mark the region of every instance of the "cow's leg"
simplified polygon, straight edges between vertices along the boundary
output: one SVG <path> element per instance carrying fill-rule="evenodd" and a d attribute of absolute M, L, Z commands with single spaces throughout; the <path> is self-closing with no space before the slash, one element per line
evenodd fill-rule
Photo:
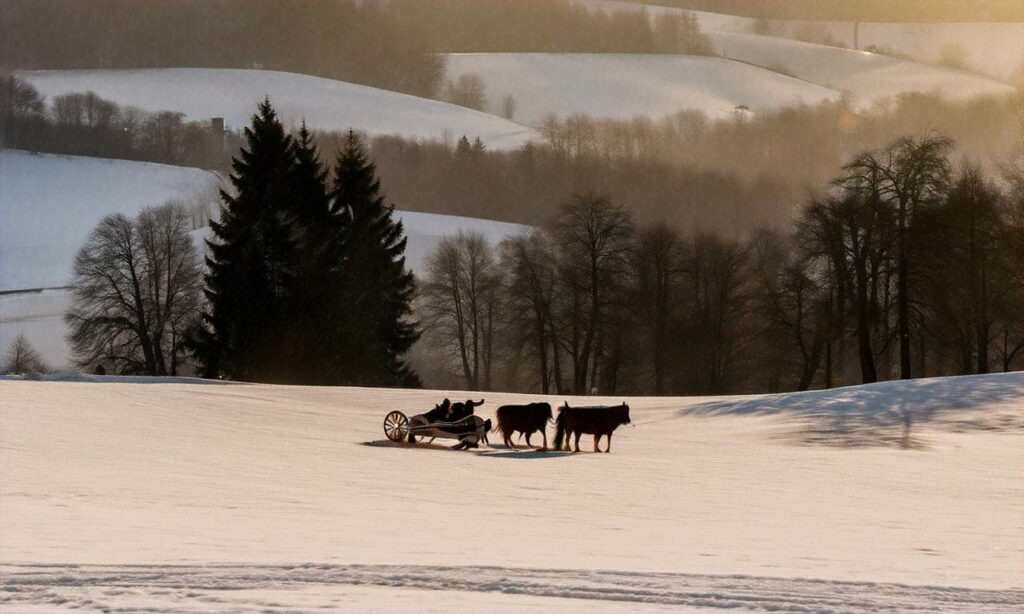
<path fill-rule="evenodd" d="M 582 432 L 578 432 L 574 434 L 575 442 L 575 452 L 580 452 L 579 446 L 579 442 L 582 435 Z"/>
<path fill-rule="evenodd" d="M 532 447 L 530 440 L 532 433 L 526 432 L 525 431 L 525 435 L 527 447 Z"/>
<path fill-rule="evenodd" d="M 547 451 L 548 447 L 546 436 L 546 429 L 542 428 L 543 444 L 542 451 Z"/>
<path fill-rule="evenodd" d="M 610 452 L 612 433 L 609 433 L 607 436 L 608 439 L 606 448 L 605 453 L 610 453 Z"/>
<path fill-rule="evenodd" d="M 504 441 L 507 448 L 511 449 L 515 449 L 512 439 L 514 432 L 511 434 L 504 434 Z"/>
<path fill-rule="evenodd" d="M 594 437 L 594 452 L 600 452 L 599 446 L 599 442 L 601 437 L 601 435 L 595 432 Z"/>

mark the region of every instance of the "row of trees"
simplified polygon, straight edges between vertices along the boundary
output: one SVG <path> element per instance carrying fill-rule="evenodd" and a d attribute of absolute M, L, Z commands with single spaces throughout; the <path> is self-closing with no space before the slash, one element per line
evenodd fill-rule
<path fill-rule="evenodd" d="M 237 134 L 214 129 L 207 123 L 185 121 L 185 114 L 167 111 L 151 113 L 132 107 L 123 107 L 91 92 L 62 94 L 47 102 L 32 85 L 13 76 L 0 76 L 0 146 L 42 152 L 147 161 L 169 164 L 219 169 L 226 167 L 228 146 L 235 150 L 241 142 Z"/>
<path fill-rule="evenodd" d="M 431 257 L 421 305 L 428 344 L 445 369 L 432 376 L 448 376 L 447 384 L 486 389 L 493 387 L 563 393 L 705 394 L 803 389 L 902 377 L 984 372 L 1020 368 L 1024 359 L 1024 182 L 1019 172 L 1001 184 L 974 165 L 950 169 L 951 143 L 943 137 L 903 138 L 849 161 L 827 197 L 806 204 L 794 233 L 760 230 L 741 240 L 703 232 L 688 237 L 662 223 L 637 225 L 626 209 L 596 195 L 579 195 L 563 207 L 554 225 L 491 247 L 481 236 L 467 235 L 446 239 Z"/>
<path fill-rule="evenodd" d="M 978 161 L 990 173 L 1015 163 L 1021 140 L 1018 102 L 1004 96 L 952 103 L 930 95 L 909 95 L 867 112 L 854 113 L 847 103 L 828 103 L 813 107 L 799 107 L 717 120 L 698 112 L 683 112 L 660 120 L 645 118 L 622 121 L 575 117 L 545 123 L 546 142 L 514 151 L 488 151 L 459 144 L 417 143 L 393 137 L 376 137 L 371 150 L 392 196 L 422 211 L 458 214 L 534 224 L 547 224 L 567 195 L 582 188 L 602 194 L 625 207 L 642 223 L 664 220 L 685 233 L 700 229 L 735 237 L 764 226 L 789 227 L 809 193 L 821 193 L 840 172 L 845 161 L 860 151 L 883 149 L 895 134 L 923 133 L 932 128 L 956 140 L 957 154 Z"/>

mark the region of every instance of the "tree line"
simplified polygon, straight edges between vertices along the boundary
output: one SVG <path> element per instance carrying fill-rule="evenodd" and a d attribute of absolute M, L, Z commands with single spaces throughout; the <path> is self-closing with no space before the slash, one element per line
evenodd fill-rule
<path fill-rule="evenodd" d="M 315 137 L 305 130 L 287 135 L 268 103 L 262 105 L 232 166 L 231 183 L 209 245 L 204 277 L 190 235 L 186 210 L 175 204 L 143 212 L 134 220 L 111 215 L 97 227 L 75 260 L 74 308 L 66 315 L 80 365 L 105 364 L 125 373 L 173 374 L 190 361 L 209 377 L 312 384 L 419 385 L 412 363 L 434 384 L 560 393 L 709 394 L 804 389 L 886 379 L 1022 368 L 1024 358 L 1024 165 L 1009 165 L 999 174 L 956 158 L 951 140 L 933 133 L 897 141 L 850 157 L 824 192 L 803 204 L 791 229 L 727 233 L 692 229 L 638 217 L 629 208 L 599 193 L 580 193 L 560 206 L 555 220 L 494 247 L 474 234 L 445 238 L 430 259 L 418 296 L 403 260 L 405 236 L 381 193 L 377 171 L 354 132 L 343 135 L 332 169 L 321 163 Z M 463 139 L 454 150 L 460 156 L 483 156 L 483 145 Z M 420 322 L 426 339 L 408 358 L 420 332 Z"/>
<path fill-rule="evenodd" d="M 220 218 L 210 222 L 213 236 L 206 243 L 205 267 L 201 268 L 184 208 L 174 204 L 144 211 L 134 221 L 120 215 L 108 216 L 94 230 L 74 260 L 73 307 L 65 317 L 72 331 L 68 337 L 80 366 L 104 365 L 120 373 L 174 375 L 186 359 L 204 376 L 277 383 L 396 386 L 419 386 L 418 376 L 402 358 L 420 335 L 409 313 L 415 287 L 404 261 L 405 238 L 401 223 L 392 219 L 393 208 L 383 199 L 373 163 L 365 155 L 360 138 L 351 132 L 331 169 L 321 162 L 316 145 L 304 127 L 294 138 L 284 130 L 268 100 L 263 102 L 245 134 L 245 144 L 232 162 L 231 191 L 223 191 Z"/>
<path fill-rule="evenodd" d="M 42 152 L 144 161 L 221 170 L 226 169 L 231 154 L 242 143 L 238 133 L 212 129 L 210 123 L 186 121 L 184 114 L 170 111 L 148 112 L 132 107 L 124 107 L 90 92 L 72 92 L 60 95 L 48 101 L 29 83 L 12 75 L 0 76 L 0 147 Z"/>
<path fill-rule="evenodd" d="M 796 390 L 891 379 L 1020 369 L 1024 360 L 1024 169 L 1009 170 L 1005 177 L 994 177 L 970 162 L 954 167 L 950 140 L 933 134 L 899 140 L 849 159 L 825 196 L 806 202 L 792 231 L 758 230 L 737 238 L 706 232 L 683 233 L 662 222 L 636 223 L 628 209 L 598 194 L 578 194 L 563 205 L 553 224 L 491 246 L 479 235 L 446 238 L 431 257 L 419 305 L 429 352 L 419 361 L 440 366 L 428 375 L 470 389 L 503 388 L 547 393 L 658 394 L 711 394 Z"/>

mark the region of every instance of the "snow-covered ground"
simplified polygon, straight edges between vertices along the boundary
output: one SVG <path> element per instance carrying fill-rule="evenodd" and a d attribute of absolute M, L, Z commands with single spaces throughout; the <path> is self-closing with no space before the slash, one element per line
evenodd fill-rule
<path fill-rule="evenodd" d="M 209 213 L 217 213 L 220 179 L 216 174 L 198 169 L 138 162 L 1 150 L 0 155 L 0 293 L 0 349 L 2 353 L 19 334 L 24 334 L 48 364 L 59 369 L 69 363 L 69 350 L 64 338 L 66 331 L 62 316 L 70 306 L 70 294 L 62 289 L 71 281 L 74 256 L 103 216 L 119 212 L 132 217 L 145 208 L 175 199 L 204 209 Z M 481 219 L 411 212 L 399 212 L 407 233 L 407 263 L 414 272 L 421 272 L 425 260 L 442 236 L 464 232 L 479 232 L 495 244 L 508 236 L 527 231 L 525 226 Z M 199 245 L 209 229 L 205 226 L 194 234 Z"/>
<path fill-rule="evenodd" d="M 286 612 L 324 610 L 369 612 L 532 611 L 668 612 L 749 611 L 812 612 L 1019 612 L 1024 603 L 1024 375 L 1015 373 L 888 383 L 828 391 L 757 397 L 629 399 L 634 426 L 619 429 L 611 454 L 510 451 L 499 446 L 470 452 L 382 444 L 382 416 L 393 408 L 415 414 L 446 394 L 461 399 L 468 393 L 301 387 L 77 377 L 72 381 L 0 381 L 0 608 L 5 612 Z M 498 405 L 524 396 L 474 392 L 488 401 L 477 413 L 490 418 Z"/>
<path fill-rule="evenodd" d="M 1024 65 L 1024 23 L 992 22 L 858 22 L 856 42 L 860 50 L 871 46 L 887 49 L 920 62 L 934 63 L 940 60 L 943 49 L 948 46 L 958 46 L 965 52 L 968 65 L 972 68 L 999 80 L 1011 80 L 1019 77 L 1019 72 Z M 579 4 L 608 11 L 645 11 L 652 17 L 667 13 L 688 12 L 695 16 L 700 28 L 707 33 L 716 32 L 753 33 L 757 20 L 747 17 L 703 11 L 692 11 L 649 4 L 641 4 L 616 0 L 574 0 Z M 842 46 L 853 48 L 855 43 L 854 22 L 833 21 L 767 20 L 768 31 L 774 36 L 795 39 L 827 36 Z"/>
<path fill-rule="evenodd" d="M 729 117 L 740 105 L 756 112 L 800 104 L 816 104 L 841 97 L 839 92 L 741 62 L 703 56 L 612 54 L 473 53 L 446 55 L 447 69 L 451 78 L 466 74 L 476 74 L 484 80 L 490 112 L 500 113 L 505 97 L 511 95 L 516 101 L 515 119 L 531 125 L 539 125 L 549 116 L 565 117 L 574 114 L 621 119 L 667 116 L 683 110 L 699 110 L 714 118 Z"/>
<path fill-rule="evenodd" d="M 478 137 L 491 149 L 515 149 L 526 143 L 540 138 L 536 132 L 522 125 L 459 106 L 351 83 L 298 74 L 263 70 L 176 68 L 171 69 L 117 70 L 30 71 L 18 73 L 49 99 L 64 93 L 90 91 L 125 106 L 133 106 L 152 112 L 165 110 L 184 113 L 189 120 L 204 121 L 212 117 L 224 117 L 229 129 L 239 129 L 249 124 L 259 102 L 268 95 L 283 123 L 296 128 L 303 120 L 314 130 L 345 130 L 352 128 L 372 134 L 399 135 L 409 138 L 453 141 L 464 135 L 471 139 Z"/>

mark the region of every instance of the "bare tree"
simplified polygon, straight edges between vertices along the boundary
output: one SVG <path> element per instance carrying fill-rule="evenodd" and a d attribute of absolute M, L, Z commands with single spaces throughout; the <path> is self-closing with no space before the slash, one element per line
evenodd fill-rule
<path fill-rule="evenodd" d="M 768 390 L 772 392 L 790 388 L 795 381 L 798 390 L 808 390 L 820 364 L 827 334 L 826 303 L 825 290 L 810 259 L 802 257 L 787 238 L 777 233 L 763 231 L 755 234 L 752 240 L 752 258 L 755 304 L 762 317 L 755 323 L 759 325 L 762 344 L 759 350 L 763 363 L 760 369 L 769 375 Z"/>
<path fill-rule="evenodd" d="M 750 336 L 748 329 L 750 297 L 749 253 L 746 245 L 738 241 L 703 233 L 694 238 L 687 247 L 683 259 L 684 281 L 683 290 L 685 301 L 682 326 L 680 332 L 686 343 L 682 345 L 679 360 L 684 366 L 685 388 L 687 392 L 714 394 L 739 389 L 746 374 L 746 342 Z"/>
<path fill-rule="evenodd" d="M 486 90 L 482 78 L 474 74 L 465 74 L 447 82 L 444 89 L 444 100 L 450 103 L 482 111 L 486 108 L 487 101 Z"/>
<path fill-rule="evenodd" d="M 996 351 L 1003 371 L 1009 372 L 1016 360 L 1020 365 L 1020 357 L 1024 355 L 1024 290 L 1024 243 L 1021 239 L 1024 234 L 1024 152 L 1017 154 L 1005 170 L 1003 179 L 1007 187 L 1007 196 L 1004 208 L 1006 222 L 1000 243 L 1003 247 L 1001 252 L 1007 264 L 1009 286 L 998 305 L 1001 321 L 996 337 Z"/>
<path fill-rule="evenodd" d="M 184 349 L 184 333 L 198 314 L 201 284 L 198 256 L 188 233 L 190 226 L 189 213 L 181 205 L 169 204 L 153 209 L 144 210 L 134 222 L 122 215 L 111 215 L 100 222 L 74 260 L 73 307 L 65 317 L 71 329 L 69 338 L 79 365 L 86 365 L 101 361 L 115 364 L 121 372 L 160 375 L 177 374 Z"/>
<path fill-rule="evenodd" d="M 30 84 L 13 76 L 0 76 L 0 142 L 3 146 L 14 147 L 21 145 L 20 138 L 23 131 L 39 127 L 30 125 L 42 119 L 45 108 L 44 99 L 36 89 Z"/>
<path fill-rule="evenodd" d="M 944 194 L 950 173 L 947 158 L 952 142 L 947 138 L 935 135 L 919 138 L 901 137 L 880 152 L 863 153 L 844 167 L 845 175 L 838 183 L 848 190 L 859 190 L 869 195 L 892 209 L 895 220 L 896 299 L 901 379 L 911 378 L 911 315 L 913 262 L 908 233 L 916 217 L 922 209 L 940 202 Z"/>
<path fill-rule="evenodd" d="M 426 317 L 425 322 L 429 330 L 460 364 L 466 386 L 470 389 L 491 389 L 492 383 L 501 278 L 491 247 L 481 233 L 461 234 L 443 239 L 429 259 L 427 264 L 428 276 L 424 291 Z"/>
<path fill-rule="evenodd" d="M 47 372 L 48 368 L 24 335 L 19 335 L 9 347 L 6 354 L 3 372 L 10 374 L 20 374 L 43 373 Z"/>
<path fill-rule="evenodd" d="M 551 390 L 553 381 L 555 393 L 563 393 L 563 385 L 559 347 L 560 329 L 556 324 L 553 312 L 553 305 L 557 291 L 558 273 L 555 254 L 547 237 L 539 230 L 528 235 L 510 238 L 503 243 L 501 266 L 509 278 L 505 289 L 508 326 L 510 340 L 518 346 L 531 345 L 536 362 L 540 391 L 547 395 Z"/>
<path fill-rule="evenodd" d="M 681 341 L 672 334 L 679 318 L 683 247 L 682 240 L 678 233 L 663 223 L 643 229 L 635 238 L 630 257 L 631 295 L 630 303 L 634 321 L 641 335 L 641 361 L 649 362 L 655 395 L 665 394 L 667 386 L 673 347 Z"/>
<path fill-rule="evenodd" d="M 598 381 L 596 370 L 603 346 L 611 331 L 609 327 L 618 296 L 623 287 L 628 264 L 631 230 L 631 221 L 625 209 L 600 196 L 578 194 L 563 207 L 555 229 L 555 234 L 562 257 L 560 263 L 561 309 L 568 332 L 563 337 L 563 345 L 570 356 L 573 368 L 573 390 L 575 394 L 587 394 Z"/>

